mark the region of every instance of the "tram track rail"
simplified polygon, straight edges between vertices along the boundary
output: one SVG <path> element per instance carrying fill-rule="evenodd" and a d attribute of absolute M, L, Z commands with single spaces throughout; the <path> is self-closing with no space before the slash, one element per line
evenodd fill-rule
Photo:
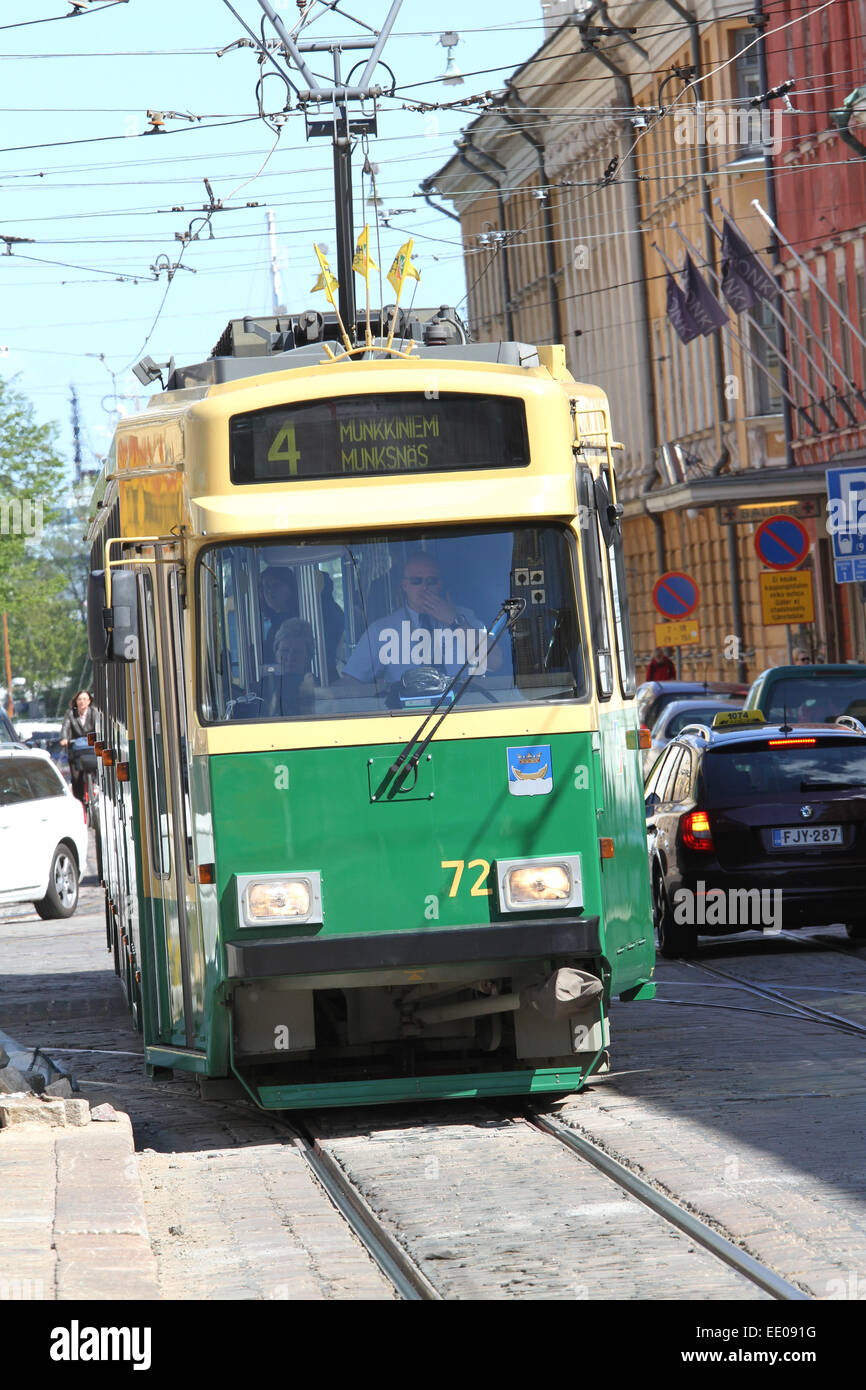
<path fill-rule="evenodd" d="M 590 1164 L 613 1183 L 776 1301 L 810 1301 L 812 1297 L 765 1265 L 594 1143 L 558 1120 L 529 1106 L 515 1113 L 514 1119 L 527 1125 L 541 1137 L 555 1140 L 581 1162 Z M 442 1301 L 443 1297 L 371 1208 L 336 1158 L 322 1145 L 309 1121 L 279 1121 L 279 1126 L 291 1135 L 293 1142 L 336 1207 L 403 1300 L 410 1301 Z"/>
<path fill-rule="evenodd" d="M 843 955 L 846 959 L 854 961 L 861 965 L 866 966 L 866 958 L 857 954 L 857 948 L 866 945 L 866 942 L 857 942 L 831 937 L 820 937 L 807 935 L 803 933 L 783 930 L 780 935 L 786 941 L 811 949 L 821 950 Z"/>
<path fill-rule="evenodd" d="M 671 1225 L 677 1228 L 772 1297 L 780 1301 L 811 1301 L 808 1295 L 730 1241 L 705 1222 L 665 1195 L 597 1145 L 558 1120 L 529 1107 L 524 1118 L 533 1128 L 553 1138 L 580 1158 L 593 1165 L 618 1186 L 645 1205 Z"/>
<path fill-rule="evenodd" d="M 681 960 L 677 962 L 693 970 L 700 971 L 732 983 L 738 987 L 764 1000 L 784 1005 L 790 1012 L 790 1017 L 808 1019 L 814 1022 L 819 1022 L 851 1036 L 866 1037 L 866 1025 L 845 1017 L 803 1002 L 769 986 L 760 984 L 729 971 L 722 970 L 717 966 L 691 960 Z"/>
<path fill-rule="evenodd" d="M 348 1177 L 335 1157 L 324 1148 L 308 1123 L 291 1123 L 273 1116 L 279 1127 L 291 1137 L 292 1142 L 335 1207 L 403 1301 L 442 1301 L 442 1295 L 426 1277 L 404 1248 L 390 1233 Z"/>

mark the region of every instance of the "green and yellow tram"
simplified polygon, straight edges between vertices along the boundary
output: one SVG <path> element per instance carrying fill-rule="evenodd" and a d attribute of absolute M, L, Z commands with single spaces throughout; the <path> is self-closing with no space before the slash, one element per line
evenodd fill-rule
<path fill-rule="evenodd" d="M 419 340 L 339 354 L 323 341 L 329 327 L 313 314 L 290 324 L 234 322 L 207 363 L 177 371 L 145 412 L 122 420 L 94 504 L 88 625 L 97 674 L 103 873 L 109 946 L 146 1048 L 146 1065 L 237 1079 L 261 1107 L 282 1108 L 574 1090 L 608 1063 L 610 999 L 651 998 L 654 959 L 631 646 L 608 405 L 602 390 L 573 382 L 560 347 L 448 343 Z"/>

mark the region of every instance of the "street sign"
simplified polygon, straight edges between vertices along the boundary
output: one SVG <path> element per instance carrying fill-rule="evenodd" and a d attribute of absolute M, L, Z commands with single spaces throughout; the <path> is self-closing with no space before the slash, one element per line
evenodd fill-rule
<path fill-rule="evenodd" d="M 771 504 L 763 503 L 724 504 L 719 506 L 718 511 L 720 524 L 730 524 L 762 522 L 772 515 L 786 515 L 804 519 L 817 517 L 820 509 L 817 498 L 806 497 L 793 501 L 778 501 Z"/>
<path fill-rule="evenodd" d="M 689 616 L 698 605 L 700 594 L 698 586 L 693 578 L 685 573 L 673 571 L 662 575 L 653 588 L 652 601 L 658 612 L 667 620 L 678 620 Z"/>
<path fill-rule="evenodd" d="M 700 639 L 700 627 L 698 621 L 681 621 L 677 622 L 655 623 L 655 642 L 657 646 L 680 646 L 696 644 Z"/>
<path fill-rule="evenodd" d="M 763 571 L 760 575 L 760 587 L 763 625 L 786 625 L 814 622 L 814 598 L 813 579 L 811 569 L 787 573 Z"/>
<path fill-rule="evenodd" d="M 828 503 L 827 529 L 832 541 L 836 583 L 866 582 L 866 465 L 828 469 L 826 475 Z"/>
<path fill-rule="evenodd" d="M 800 521 L 790 515 L 776 514 L 761 523 L 755 535 L 755 546 L 759 559 L 766 565 L 775 570 L 781 571 L 793 569 L 803 561 L 808 553 L 811 545 L 809 534 Z"/>

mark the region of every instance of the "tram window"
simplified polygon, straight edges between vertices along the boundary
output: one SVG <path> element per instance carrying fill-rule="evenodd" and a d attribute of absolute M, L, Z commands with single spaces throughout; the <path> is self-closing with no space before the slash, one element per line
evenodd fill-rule
<path fill-rule="evenodd" d="M 614 691 L 613 662 L 610 641 L 611 628 L 607 595 L 602 562 L 600 536 L 592 474 L 582 466 L 579 470 L 579 489 L 582 517 L 586 523 L 581 525 L 581 532 L 588 590 L 587 596 L 590 612 L 592 637 L 595 654 L 596 676 L 599 698 L 608 700 Z"/>
<path fill-rule="evenodd" d="M 141 622 L 146 674 L 145 696 L 146 714 L 146 758 L 149 793 L 151 844 L 154 872 L 161 877 L 168 876 L 171 870 L 170 830 L 167 795 L 164 738 L 158 661 L 157 630 L 154 593 L 150 574 L 145 573 L 141 578 L 142 593 Z"/>
<path fill-rule="evenodd" d="M 578 614 L 574 541 L 568 528 L 548 524 L 507 528 L 453 528 L 303 541 L 213 545 L 199 559 L 201 710 L 206 722 L 401 713 L 430 705 L 469 661 L 474 672 L 460 701 L 463 708 L 586 697 L 585 661 Z M 491 647 L 487 635 L 506 598 L 522 598 L 524 607 L 513 626 Z"/>
<path fill-rule="evenodd" d="M 600 518 L 608 556 L 614 619 L 614 629 L 617 651 L 621 694 L 626 698 L 635 694 L 635 669 L 630 615 L 628 603 L 624 556 L 622 526 L 619 518 L 605 526 L 602 518 L 612 504 L 610 470 L 605 467 L 595 485 Z"/>

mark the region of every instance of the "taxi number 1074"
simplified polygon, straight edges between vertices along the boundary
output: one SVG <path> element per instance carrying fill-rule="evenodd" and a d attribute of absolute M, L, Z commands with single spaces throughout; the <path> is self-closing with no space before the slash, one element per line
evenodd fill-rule
<path fill-rule="evenodd" d="M 468 861 L 463 860 L 441 861 L 441 868 L 453 870 L 453 878 L 447 895 L 452 899 L 457 896 L 464 870 L 468 869 L 470 874 L 475 870 L 480 870 L 470 888 L 470 897 L 491 896 L 492 888 L 488 886 L 484 886 L 491 870 L 491 863 L 481 858 Z"/>

